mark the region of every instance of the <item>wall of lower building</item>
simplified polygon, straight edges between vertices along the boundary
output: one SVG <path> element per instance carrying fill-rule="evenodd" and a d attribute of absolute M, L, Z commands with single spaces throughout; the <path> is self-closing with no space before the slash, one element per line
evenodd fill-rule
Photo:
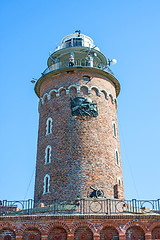
<path fill-rule="evenodd" d="M 141 239 L 160 239 L 160 215 L 147 214 L 143 215 L 120 215 L 115 215 L 45 215 L 17 216 L 0 217 L 0 240 L 42 240 L 93 240 L 117 239 L 123 240 L 128 239 L 126 240 L 132 239 L 136 240 Z"/>

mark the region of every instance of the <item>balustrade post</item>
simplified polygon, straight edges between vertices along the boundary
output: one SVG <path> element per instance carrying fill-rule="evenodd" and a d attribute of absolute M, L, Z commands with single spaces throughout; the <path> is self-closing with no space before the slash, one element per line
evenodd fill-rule
<path fill-rule="evenodd" d="M 126 237 L 125 233 L 119 233 L 119 240 L 125 240 L 126 238 Z"/>
<path fill-rule="evenodd" d="M 48 240 L 48 236 L 46 235 L 42 235 L 41 238 L 41 240 Z"/>
<path fill-rule="evenodd" d="M 152 235 L 151 232 L 146 232 L 145 235 L 145 239 L 150 240 L 152 239 Z"/>
<path fill-rule="evenodd" d="M 159 215 L 160 213 L 160 199 L 157 199 L 158 205 L 158 210 L 157 208 Z"/>
<path fill-rule="evenodd" d="M 132 205 L 133 213 L 136 213 L 137 211 L 136 203 L 136 199 L 132 199 Z"/>
<path fill-rule="evenodd" d="M 96 233 L 94 233 L 93 236 L 93 240 L 100 240 L 100 234 Z"/>
<path fill-rule="evenodd" d="M 67 240 L 74 240 L 74 235 L 72 235 L 68 234 L 67 236 Z"/>
<path fill-rule="evenodd" d="M 22 236 L 17 235 L 16 238 L 16 240 L 22 240 Z"/>

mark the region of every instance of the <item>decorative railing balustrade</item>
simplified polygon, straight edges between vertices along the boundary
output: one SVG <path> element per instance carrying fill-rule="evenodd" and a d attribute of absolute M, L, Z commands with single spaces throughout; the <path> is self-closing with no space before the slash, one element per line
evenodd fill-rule
<path fill-rule="evenodd" d="M 94 60 L 91 60 L 89 63 L 87 60 L 83 59 L 76 59 L 75 58 L 74 63 L 72 67 L 85 67 L 96 68 L 107 72 L 113 75 L 114 75 L 110 68 L 108 66 L 104 66 L 103 64 L 98 62 Z M 44 75 L 48 73 L 59 69 L 65 68 L 69 68 L 72 66 L 69 66 L 69 60 L 67 61 L 58 62 L 45 69 L 43 73 L 41 74 Z"/>
<path fill-rule="evenodd" d="M 69 200 L 61 202 L 57 200 L 47 201 L 42 203 L 34 204 L 34 200 L 30 199 L 21 201 L 9 201 L 5 200 L 0 202 L 0 216 L 13 216 L 20 215 L 43 214 L 98 214 L 160 214 L 160 199 L 156 200 L 138 200 L 134 199 L 130 200 L 123 200 L 113 199 L 115 200 L 104 198 L 88 198 L 84 199 L 78 199 L 73 201 Z"/>

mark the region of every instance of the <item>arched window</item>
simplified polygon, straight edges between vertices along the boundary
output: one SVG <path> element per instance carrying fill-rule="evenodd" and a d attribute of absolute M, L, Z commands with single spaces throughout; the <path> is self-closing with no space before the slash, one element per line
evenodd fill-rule
<path fill-rule="evenodd" d="M 119 155 L 117 150 L 115 151 L 116 159 L 116 163 L 119 167 Z"/>
<path fill-rule="evenodd" d="M 34 234 L 32 234 L 29 236 L 29 240 L 36 240 L 36 235 Z"/>
<path fill-rule="evenodd" d="M 52 132 L 52 119 L 50 116 L 47 120 L 46 125 L 46 135 L 53 133 Z"/>
<path fill-rule="evenodd" d="M 51 147 L 49 144 L 46 148 L 45 153 L 45 164 L 52 162 L 51 161 Z"/>
<path fill-rule="evenodd" d="M 50 177 L 47 173 L 46 176 L 44 178 L 44 192 L 42 193 L 46 194 L 44 193 L 49 193 L 50 179 Z"/>
<path fill-rule="evenodd" d="M 117 135 L 117 131 L 115 122 L 113 122 L 113 135 L 116 139 Z"/>
<path fill-rule="evenodd" d="M 4 240 L 11 240 L 11 236 L 10 235 L 6 235 L 5 237 L 4 235 Z"/>

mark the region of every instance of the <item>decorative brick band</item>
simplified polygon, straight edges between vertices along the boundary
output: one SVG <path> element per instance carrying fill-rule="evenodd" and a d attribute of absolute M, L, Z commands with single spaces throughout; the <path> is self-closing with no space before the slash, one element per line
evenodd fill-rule
<path fill-rule="evenodd" d="M 116 223 L 113 221 L 109 221 L 111 222 L 104 222 L 98 226 L 97 231 L 100 235 L 100 231 L 101 232 L 103 228 L 107 227 L 109 227 L 107 228 L 112 227 L 118 231 L 118 233 L 122 233 L 122 229 L 121 226 L 120 226 Z"/>
<path fill-rule="evenodd" d="M 20 228 L 18 234 L 19 235 L 21 235 L 22 236 L 24 232 L 28 229 L 33 229 L 37 230 L 42 234 L 46 233 L 45 232 L 45 231 L 41 225 L 42 224 L 39 224 L 36 222 L 33 221 L 28 223 L 23 223 L 23 224 Z"/>
<path fill-rule="evenodd" d="M 31 216 L 27 217 L 21 217 L 16 217 L 18 221 L 14 224 L 10 222 L 0 224 L 0 238 L 5 236 L 5 234 L 13 234 L 13 239 L 26 239 L 30 234 L 41 237 L 42 240 L 47 240 L 50 233 L 54 230 L 54 234 L 58 237 L 61 233 L 65 232 L 68 239 L 73 240 L 76 235 L 78 228 L 79 232 L 84 230 L 93 233 L 93 239 L 100 239 L 103 235 L 108 236 L 118 236 L 122 240 L 127 238 L 128 234 L 132 234 L 133 236 L 137 236 L 137 238 L 144 237 L 148 239 L 158 238 L 153 235 L 159 236 L 160 228 L 160 221 L 153 220 L 151 216 L 145 216 L 148 220 L 146 224 L 143 221 L 143 216 L 138 219 L 133 215 L 135 217 L 135 221 L 132 221 L 132 216 L 126 216 L 130 219 L 125 220 L 125 216 L 119 216 L 115 217 L 114 221 L 112 220 L 110 215 L 110 221 L 100 221 L 101 216 L 96 215 L 97 219 L 99 216 L 99 222 L 94 218 L 87 216 L 88 217 L 87 221 L 83 219 L 84 220 L 78 221 L 79 216 L 74 216 L 74 220 L 69 219 L 67 216 L 56 216 L 61 217 L 64 221 L 55 221 L 51 218 L 54 216 L 38 216 L 43 218 L 37 224 L 37 219 L 34 221 Z M 10 220 L 6 216 L 6 221 Z M 150 227 L 146 225 L 149 224 L 151 224 Z M 32 217 L 37 218 L 37 215 Z M 49 218 L 51 221 L 49 224 Z M 46 221 L 43 220 L 46 218 Z M 154 216 L 155 218 L 158 216 Z M 15 219 L 15 217 L 12 218 Z M 55 231 L 58 230 L 58 232 Z"/>
<path fill-rule="evenodd" d="M 116 98 L 114 98 L 112 94 L 104 89 L 101 89 L 101 90 L 96 86 L 92 86 L 90 87 L 87 85 L 82 84 L 84 85 L 70 85 L 67 89 L 63 87 L 61 87 L 57 90 L 58 89 L 52 89 L 49 93 L 45 93 L 40 99 L 40 103 L 44 104 L 47 100 L 49 100 L 54 97 L 58 97 L 62 95 L 61 94 L 62 90 L 65 94 L 65 95 L 69 95 L 71 93 L 71 89 L 75 89 L 76 93 L 78 94 L 80 93 L 82 88 L 85 88 L 87 93 L 87 94 L 91 94 L 91 91 L 94 90 L 95 90 L 96 94 L 100 97 L 102 92 L 105 96 L 105 99 L 108 100 L 109 98 L 110 97 L 113 104 L 115 103 L 117 107 L 117 102 Z"/>
<path fill-rule="evenodd" d="M 51 229 L 56 228 L 56 227 L 66 229 L 64 230 L 68 233 L 66 234 L 70 234 L 70 230 L 69 225 L 68 227 L 66 223 L 65 225 L 65 223 L 61 221 L 56 221 L 58 222 L 51 223 L 47 225 L 45 229 L 45 233 L 48 235 L 51 230 Z"/>
<path fill-rule="evenodd" d="M 150 233 L 154 228 L 159 227 L 160 227 L 160 220 L 158 220 L 151 224 L 151 226 L 149 228 Z"/>
<path fill-rule="evenodd" d="M 147 230 L 147 226 L 146 226 L 142 223 L 137 220 L 138 221 L 131 221 L 126 224 L 123 228 L 123 231 L 126 232 L 129 228 L 134 227 L 140 227 L 144 232 L 145 233 L 146 233 L 148 229 Z"/>
<path fill-rule="evenodd" d="M 8 223 L 3 222 L 5 223 L 0 224 L 0 232 L 4 229 L 8 229 L 12 231 L 16 234 L 18 234 L 18 226 L 17 228 L 16 224 Z"/>
<path fill-rule="evenodd" d="M 96 232 L 96 228 L 93 226 L 94 225 L 89 222 L 85 221 L 82 221 L 77 223 L 72 227 L 71 231 L 70 229 L 71 234 L 74 234 L 77 228 L 78 229 L 80 227 L 88 227 L 94 234 Z"/>

